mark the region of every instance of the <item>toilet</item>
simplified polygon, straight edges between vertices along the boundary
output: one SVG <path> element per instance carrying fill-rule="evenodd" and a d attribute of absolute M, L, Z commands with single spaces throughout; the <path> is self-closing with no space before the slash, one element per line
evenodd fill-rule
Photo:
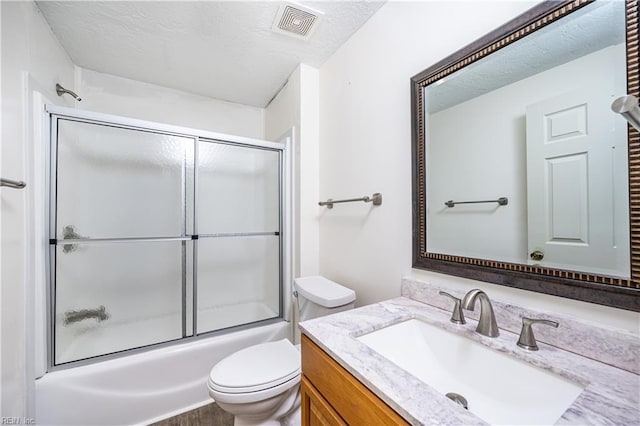
<path fill-rule="evenodd" d="M 209 394 L 220 408 L 235 416 L 234 424 L 238 426 L 261 425 L 281 425 L 281 419 L 297 410 L 300 406 L 300 396 L 301 358 L 299 346 L 294 346 L 287 338 L 279 341 L 265 343 L 251 346 L 231 354 L 216 364 L 210 372 L 208 383 Z M 299 322 L 354 308 L 355 291 L 320 276 L 309 276 L 295 279 L 294 284 L 297 310 L 299 314 Z"/>

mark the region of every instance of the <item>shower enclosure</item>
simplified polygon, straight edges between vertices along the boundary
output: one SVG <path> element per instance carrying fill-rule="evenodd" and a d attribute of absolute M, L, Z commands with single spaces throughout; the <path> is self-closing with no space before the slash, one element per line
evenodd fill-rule
<path fill-rule="evenodd" d="M 121 352 L 198 337 L 216 332 L 283 319 L 284 246 L 284 188 L 285 150 L 282 144 L 216 134 L 63 108 L 48 107 L 51 133 L 50 210 L 50 247 L 48 301 L 50 322 L 48 340 L 50 368 L 91 359 L 117 356 Z"/>

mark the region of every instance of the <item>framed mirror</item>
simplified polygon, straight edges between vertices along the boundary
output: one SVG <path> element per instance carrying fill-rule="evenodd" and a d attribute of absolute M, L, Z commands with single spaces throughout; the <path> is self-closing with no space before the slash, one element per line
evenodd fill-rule
<path fill-rule="evenodd" d="M 635 311 L 640 311 L 640 134 L 610 108 L 613 100 L 628 93 L 640 98 L 638 60 L 638 0 L 578 0 L 544 2 L 411 78 L 413 197 L 413 267 Z"/>

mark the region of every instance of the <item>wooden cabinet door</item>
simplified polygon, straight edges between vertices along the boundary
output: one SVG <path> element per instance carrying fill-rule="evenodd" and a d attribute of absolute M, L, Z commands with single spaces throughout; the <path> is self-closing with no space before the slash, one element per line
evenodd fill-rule
<path fill-rule="evenodd" d="M 302 412 L 302 426 L 346 426 L 346 424 L 330 405 L 303 375 L 301 386 Z"/>
<path fill-rule="evenodd" d="M 368 425 L 383 426 L 404 426 L 409 425 L 402 417 L 319 347 L 303 334 L 301 339 L 302 347 L 302 361 L 303 383 L 307 382 L 307 390 L 312 387 L 323 403 L 340 422 L 334 423 L 317 418 L 321 425 L 347 424 L 354 426 Z M 305 416 L 311 417 L 309 408 L 305 414 L 303 404 L 303 420 Z M 302 421 L 304 425 L 313 424 Z"/>

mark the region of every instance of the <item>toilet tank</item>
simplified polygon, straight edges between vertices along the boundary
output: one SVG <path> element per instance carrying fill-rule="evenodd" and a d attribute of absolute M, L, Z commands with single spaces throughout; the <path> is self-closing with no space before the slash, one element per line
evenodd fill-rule
<path fill-rule="evenodd" d="M 351 309 L 354 307 L 356 296 L 354 291 L 324 277 L 320 276 L 309 276 L 294 279 L 294 288 L 297 293 L 299 308 L 299 321 L 303 321 Z"/>

